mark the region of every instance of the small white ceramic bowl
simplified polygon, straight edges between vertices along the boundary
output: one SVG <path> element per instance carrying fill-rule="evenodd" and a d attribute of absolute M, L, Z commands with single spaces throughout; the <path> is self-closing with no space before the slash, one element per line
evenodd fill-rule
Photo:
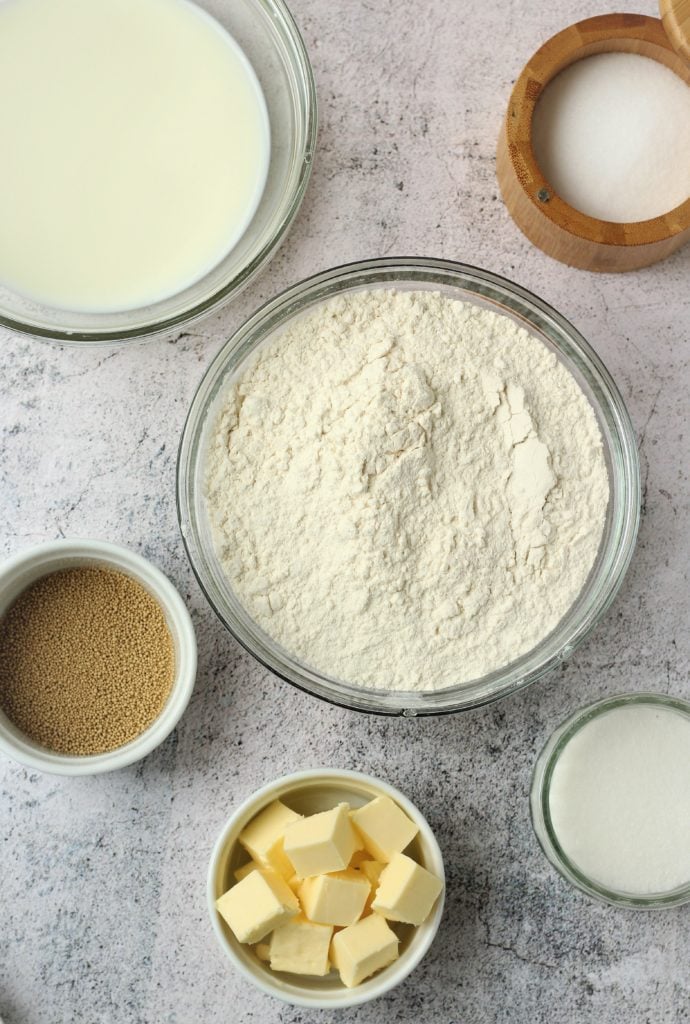
<path fill-rule="evenodd" d="M 248 858 L 237 837 L 249 821 L 272 801 L 280 799 L 297 812 L 311 814 L 326 810 L 343 801 L 356 808 L 380 795 L 390 796 L 420 828 L 408 852 L 425 867 L 445 882 L 442 854 L 431 828 L 419 810 L 399 791 L 386 783 L 359 772 L 324 768 L 304 771 L 284 776 L 262 787 L 240 805 L 227 822 L 216 843 L 210 861 L 207 886 L 208 908 L 215 934 L 224 952 L 244 977 L 263 992 L 296 1006 L 325 1009 L 352 1007 L 375 999 L 394 988 L 410 974 L 426 954 L 438 930 L 443 911 L 445 891 L 440 896 L 430 917 L 420 926 L 395 926 L 401 939 L 399 959 L 353 989 L 345 987 L 334 970 L 324 979 L 271 971 L 269 965 L 258 960 L 251 946 L 239 943 L 216 910 L 215 901 L 235 882 L 233 872 Z"/>
<path fill-rule="evenodd" d="M 108 567 L 126 574 L 140 583 L 160 605 L 173 640 L 175 655 L 175 674 L 170 694 L 161 713 L 148 729 L 126 744 L 104 754 L 79 756 L 56 753 L 31 740 L 0 711 L 0 751 L 28 767 L 53 774 L 79 776 L 101 773 L 126 766 L 144 757 L 163 741 L 176 726 L 190 699 L 196 676 L 197 652 L 195 635 L 189 613 L 179 594 L 164 574 L 143 557 L 121 546 L 101 541 L 79 539 L 50 542 L 21 551 L 0 565 L 0 618 L 22 591 L 37 580 L 55 571 L 87 565 Z"/>

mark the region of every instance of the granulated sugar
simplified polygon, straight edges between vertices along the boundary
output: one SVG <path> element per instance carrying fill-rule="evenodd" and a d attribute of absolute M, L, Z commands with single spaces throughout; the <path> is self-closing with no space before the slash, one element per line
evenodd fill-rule
<path fill-rule="evenodd" d="M 583 59 L 562 71 L 545 89 L 537 105 L 533 121 L 533 148 L 539 167 L 558 195 L 572 206 L 590 216 L 614 222 L 633 222 L 663 215 L 690 198 L 690 88 L 675 73 L 655 60 L 633 53 L 605 53 Z"/>
<path fill-rule="evenodd" d="M 690 720 L 675 709 L 634 705 L 617 707 L 587 722 L 566 745 L 555 766 L 550 784 L 549 803 L 552 825 L 560 845 L 572 862 L 590 879 L 617 891 L 639 894 L 666 892 L 690 882 Z"/>
<path fill-rule="evenodd" d="M 609 487 L 600 433 L 592 407 L 569 372 L 543 344 L 506 317 L 429 292 L 409 293 L 382 289 L 333 299 L 291 325 L 225 393 L 207 457 L 207 502 L 218 554 L 235 592 L 266 633 L 314 668 L 351 682 L 386 689 L 435 689 L 473 679 L 518 657 L 550 632 L 577 597 L 596 558 L 606 515 Z"/>

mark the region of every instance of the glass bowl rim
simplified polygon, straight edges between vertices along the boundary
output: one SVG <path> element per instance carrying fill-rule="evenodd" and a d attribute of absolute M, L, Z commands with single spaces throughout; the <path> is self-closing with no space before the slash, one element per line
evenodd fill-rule
<path fill-rule="evenodd" d="M 18 335 L 42 341 L 76 346 L 87 344 L 95 346 L 147 339 L 169 333 L 178 328 L 191 326 L 237 296 L 268 263 L 284 240 L 301 205 L 310 179 L 315 154 L 318 125 L 318 105 L 314 73 L 303 37 L 285 0 L 250 0 L 266 11 L 272 23 L 284 32 L 291 48 L 293 68 L 297 70 L 303 87 L 300 91 L 300 99 L 304 106 L 304 137 L 299 156 L 299 172 L 288 203 L 263 246 L 245 266 L 228 281 L 202 300 L 198 300 L 186 309 L 159 317 L 141 326 L 71 330 L 63 327 L 42 326 L 25 322 L 0 310 L 0 327 Z"/>
<path fill-rule="evenodd" d="M 550 305 L 526 289 L 490 271 L 450 260 L 407 256 L 357 261 L 327 269 L 293 284 L 262 304 L 226 341 L 207 368 L 195 392 L 182 430 L 177 463 L 177 514 L 183 541 L 195 577 L 213 610 L 235 639 L 262 665 L 292 685 L 337 706 L 369 713 L 410 717 L 451 713 L 491 703 L 536 681 L 567 658 L 595 626 L 616 595 L 633 555 L 640 516 L 640 467 L 634 432 L 624 401 L 604 364 L 580 333 Z M 270 640 L 273 650 L 256 649 L 257 638 L 246 635 L 242 625 L 213 592 L 214 588 L 198 564 L 198 553 L 204 554 L 192 508 L 192 478 L 199 452 L 193 450 L 212 400 L 226 377 L 225 367 L 235 354 L 259 345 L 285 320 L 356 284 L 393 287 L 402 279 L 432 282 L 441 274 L 465 288 L 464 301 L 470 301 L 469 291 L 495 307 L 499 294 L 509 309 L 547 336 L 564 356 L 563 342 L 570 344 L 587 371 L 588 384 L 601 388 L 616 423 L 614 434 L 623 458 L 617 474 L 611 469 L 609 484 L 622 483 L 625 496 L 618 533 L 604 530 L 613 555 L 595 606 L 582 613 L 560 648 L 522 673 L 525 663 L 535 662 L 535 654 L 562 626 L 578 599 L 552 633 L 520 658 L 478 679 L 433 691 L 382 691 L 347 683 L 310 668 Z M 552 322 L 555 338 L 543 329 Z"/>
<path fill-rule="evenodd" d="M 668 891 L 645 894 L 636 894 L 610 888 L 597 882 L 579 869 L 562 848 L 552 823 L 549 805 L 550 786 L 555 768 L 563 751 L 578 732 L 591 721 L 617 708 L 638 705 L 671 709 L 682 714 L 690 721 L 690 701 L 659 692 L 649 691 L 633 691 L 602 698 L 580 708 L 563 721 L 551 734 L 535 761 L 530 791 L 530 813 L 533 829 L 542 851 L 551 865 L 569 883 L 600 902 L 619 907 L 642 910 L 664 909 L 690 903 L 690 881 Z"/>

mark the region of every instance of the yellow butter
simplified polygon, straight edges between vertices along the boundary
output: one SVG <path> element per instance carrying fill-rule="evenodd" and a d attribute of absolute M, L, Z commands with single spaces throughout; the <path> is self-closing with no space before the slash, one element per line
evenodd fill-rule
<path fill-rule="evenodd" d="M 292 876 L 286 880 L 289 886 L 296 895 L 298 895 L 301 886 L 303 882 L 302 878 L 295 874 L 292 874 Z"/>
<path fill-rule="evenodd" d="M 382 917 L 373 913 L 334 935 L 331 945 L 331 961 L 338 970 L 343 984 L 349 987 L 355 987 L 371 975 L 394 961 L 398 956 L 398 938 Z"/>
<path fill-rule="evenodd" d="M 261 869 L 251 872 L 216 901 L 216 908 L 240 943 L 257 943 L 275 928 L 297 915 L 299 908 L 298 900 L 283 878 L 273 871 Z"/>
<path fill-rule="evenodd" d="M 245 848 L 252 858 L 267 867 L 274 867 L 269 861 L 269 855 L 276 850 L 276 845 L 282 838 L 287 827 L 293 823 L 300 820 L 302 816 L 293 811 L 277 799 L 269 805 L 254 818 L 249 823 L 239 835 L 239 842 Z"/>
<path fill-rule="evenodd" d="M 372 910 L 386 918 L 419 926 L 429 915 L 436 900 L 443 888 L 442 881 L 415 861 L 401 853 L 396 853 L 381 873 L 377 892 L 372 904 Z"/>
<path fill-rule="evenodd" d="M 369 859 L 361 863 L 358 869 L 368 880 L 372 887 L 377 887 L 380 876 L 386 865 L 382 862 Z"/>
<path fill-rule="evenodd" d="M 303 911 L 308 919 L 318 923 L 341 927 L 345 927 L 354 924 L 362 914 L 371 890 L 367 878 L 355 869 L 349 869 L 344 871 L 307 878 L 301 885 L 298 894 Z"/>
<path fill-rule="evenodd" d="M 288 882 L 294 876 L 294 867 L 284 851 L 283 838 L 281 835 L 268 850 L 265 855 L 264 861 L 265 865 L 278 873 Z"/>
<path fill-rule="evenodd" d="M 354 868 L 358 868 L 364 861 L 371 861 L 371 854 L 365 849 L 355 851 L 350 862 L 349 867 Z"/>
<path fill-rule="evenodd" d="M 348 866 L 355 851 L 361 848 L 361 842 L 350 821 L 348 804 L 343 803 L 330 810 L 306 817 L 289 825 L 284 835 L 284 850 L 293 865 L 294 872 L 304 878 L 344 870 Z"/>
<path fill-rule="evenodd" d="M 362 838 L 364 847 L 378 861 L 389 862 L 394 854 L 405 849 L 420 830 L 394 801 L 387 796 L 379 796 L 351 813 L 351 819 Z"/>
<path fill-rule="evenodd" d="M 360 863 L 358 870 L 367 878 L 370 886 L 370 892 L 361 915 L 364 916 L 371 912 L 371 907 L 376 894 L 381 874 L 386 865 L 382 862 L 370 860 L 367 860 Z"/>
<path fill-rule="evenodd" d="M 267 943 L 259 943 L 254 946 L 254 951 L 257 957 L 260 961 L 268 963 L 270 960 L 270 945 Z"/>
<path fill-rule="evenodd" d="M 234 871 L 234 878 L 239 882 L 251 872 L 255 870 L 259 869 L 260 865 L 258 865 L 252 860 L 251 860 Z"/>
<path fill-rule="evenodd" d="M 332 927 L 307 921 L 302 915 L 274 930 L 270 945 L 270 965 L 273 970 L 305 975 L 324 976 L 330 972 L 329 951 L 333 931 Z"/>

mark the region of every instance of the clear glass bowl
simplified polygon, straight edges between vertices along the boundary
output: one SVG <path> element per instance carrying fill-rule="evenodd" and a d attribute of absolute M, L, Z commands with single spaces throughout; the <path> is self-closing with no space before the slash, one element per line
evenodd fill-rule
<path fill-rule="evenodd" d="M 99 343 L 140 338 L 173 330 L 203 317 L 238 293 L 265 266 L 283 240 L 304 196 L 311 170 L 317 130 L 316 90 L 310 62 L 297 26 L 283 0 L 233 0 L 232 4 L 217 0 L 195 0 L 227 29 L 248 57 L 263 89 L 270 122 L 271 150 L 267 182 L 256 213 L 240 241 L 214 269 L 184 291 L 145 308 L 114 313 L 97 314 L 72 312 L 40 305 L 0 286 L 0 326 L 22 334 L 64 342 Z"/>
<path fill-rule="evenodd" d="M 690 719 L 690 702 L 656 693 L 638 692 L 606 698 L 579 710 L 565 721 L 552 735 L 537 759 L 533 775 L 530 797 L 530 806 L 533 828 L 544 854 L 555 869 L 570 883 L 597 900 L 611 905 L 637 909 L 657 909 L 676 906 L 690 902 L 690 883 L 664 893 L 634 894 L 613 890 L 601 885 L 581 872 L 561 847 L 550 815 L 550 788 L 555 768 L 561 755 L 576 733 L 595 718 L 616 708 L 633 704 L 673 710 Z"/>
<path fill-rule="evenodd" d="M 206 373 L 193 400 L 182 436 L 178 464 L 178 514 L 184 543 L 199 583 L 216 613 L 239 642 L 263 664 L 289 682 L 325 700 L 360 711 L 407 716 L 453 712 L 491 702 L 535 681 L 570 655 L 609 607 L 628 567 L 634 548 L 639 520 L 640 490 L 639 463 L 633 428 L 622 399 L 610 375 L 584 338 L 556 311 L 524 289 L 489 272 L 453 262 L 418 258 L 391 258 L 363 262 L 329 270 L 293 286 L 263 306 L 225 343 Z M 359 686 L 318 672 L 291 655 L 260 629 L 234 594 L 215 553 L 204 498 L 204 465 L 208 432 L 215 419 L 219 397 L 230 378 L 241 373 L 246 362 L 257 347 L 267 344 L 292 320 L 337 293 L 382 288 L 438 291 L 509 316 L 543 341 L 569 369 L 594 407 L 603 438 L 610 483 L 610 500 L 604 534 L 596 562 L 579 597 L 554 630 L 538 646 L 501 669 L 471 681 L 432 692 L 385 691 Z"/>

